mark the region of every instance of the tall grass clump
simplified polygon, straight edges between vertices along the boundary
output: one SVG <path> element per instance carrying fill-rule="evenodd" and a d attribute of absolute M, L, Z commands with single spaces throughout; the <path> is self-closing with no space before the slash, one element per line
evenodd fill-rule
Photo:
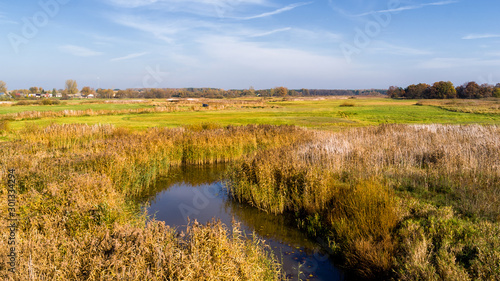
<path fill-rule="evenodd" d="M 0 133 L 4 133 L 9 131 L 10 129 L 10 122 L 7 120 L 0 120 Z"/>
<path fill-rule="evenodd" d="M 21 133 L 22 139 L 31 143 L 31 148 L 40 152 L 45 152 L 71 155 L 68 161 L 72 167 L 80 172 L 90 173 L 95 172 L 109 176 L 117 186 L 127 195 L 138 194 L 149 187 L 162 172 L 166 172 L 170 165 L 224 163 L 261 149 L 276 147 L 300 141 L 307 135 L 304 130 L 291 126 L 252 125 L 241 127 L 228 127 L 203 130 L 194 130 L 182 128 L 168 129 L 152 128 L 145 132 L 137 132 L 122 128 L 115 128 L 109 125 L 51 125 L 45 128 L 27 126 Z"/>
<path fill-rule="evenodd" d="M 297 148 L 287 148 L 259 154 L 249 161 L 233 168 L 230 174 L 231 182 L 229 186 L 231 196 L 236 200 L 250 204 L 260 209 L 276 214 L 292 214 L 296 219 L 298 226 L 314 236 L 327 237 L 331 242 L 332 251 L 339 253 L 349 267 L 359 269 L 359 273 L 367 277 L 386 274 L 391 267 L 391 260 L 395 250 L 391 237 L 391 232 L 398 222 L 398 204 L 393 192 L 382 182 L 375 178 L 358 179 L 335 174 L 319 163 L 315 166 L 295 152 Z"/>
<path fill-rule="evenodd" d="M 61 279 L 110 280 L 190 280 L 209 279 L 277 280 L 282 275 L 279 266 L 259 240 L 249 241 L 240 235 L 229 235 L 239 233 L 238 227 L 229 232 L 227 227 L 215 222 L 205 226 L 194 224 L 182 235 L 156 221 L 147 223 L 135 199 L 143 194 L 161 175 L 166 174 L 172 165 L 212 163 L 229 161 L 257 151 L 300 142 L 307 139 L 308 131 L 288 126 L 257 126 L 210 128 L 203 130 L 153 128 L 147 131 L 138 132 L 106 125 L 89 125 L 73 124 L 42 127 L 31 125 L 15 133 L 14 141 L 0 143 L 0 201 L 7 202 L 7 169 L 15 168 L 18 194 L 17 202 L 19 218 L 17 241 L 18 256 L 17 273 L 9 276 L 6 265 L 8 250 L 8 231 L 0 234 L 0 277 L 18 280 Z M 1 217 L 8 217 L 8 204 L 0 204 Z"/>
<path fill-rule="evenodd" d="M 326 237 L 331 241 L 330 247 L 339 254 L 348 268 L 355 269 L 360 276 L 368 278 L 386 278 L 397 275 L 400 279 L 415 280 L 441 278 L 447 274 L 459 278 L 500 278 L 500 273 L 481 264 L 498 263 L 500 252 L 497 239 L 486 235 L 498 231 L 500 218 L 500 151 L 499 128 L 495 126 L 399 125 L 384 125 L 379 127 L 358 128 L 336 133 L 316 133 L 314 141 L 277 149 L 247 157 L 231 169 L 229 189 L 233 198 L 275 214 L 289 213 L 295 216 L 298 226 L 315 236 Z M 455 243 L 457 247 L 451 247 L 449 243 Z M 415 235 L 417 229 L 421 235 Z"/>
<path fill-rule="evenodd" d="M 61 104 L 60 100 L 54 99 L 42 99 L 33 101 L 25 100 L 21 100 L 11 105 L 13 106 L 17 106 L 36 105 L 57 105 Z"/>

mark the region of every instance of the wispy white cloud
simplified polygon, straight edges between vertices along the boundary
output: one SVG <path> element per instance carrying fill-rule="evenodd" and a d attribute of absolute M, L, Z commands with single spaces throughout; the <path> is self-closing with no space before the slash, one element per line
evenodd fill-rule
<path fill-rule="evenodd" d="M 294 27 L 292 30 L 294 35 L 299 39 L 304 41 L 308 41 L 312 42 L 320 40 L 322 42 L 336 42 L 342 39 L 342 35 L 337 33 L 334 33 L 329 30 L 318 28 L 312 29 L 308 29 L 298 28 Z"/>
<path fill-rule="evenodd" d="M 11 20 L 6 17 L 5 14 L 1 13 L 0 14 L 0 24 L 19 24 L 18 22 L 14 21 Z"/>
<path fill-rule="evenodd" d="M 248 36 L 249 37 L 262 37 L 271 35 L 276 33 L 288 31 L 292 29 L 291 27 L 287 27 L 285 28 L 275 29 L 270 31 L 259 33 Z"/>
<path fill-rule="evenodd" d="M 134 8 L 148 6 L 171 5 L 184 5 L 188 4 L 207 5 L 211 5 L 215 6 L 222 7 L 234 6 L 244 4 L 265 4 L 268 2 L 264 0 L 108 0 L 108 4 L 109 3 L 116 6 L 128 8 Z"/>
<path fill-rule="evenodd" d="M 267 12 L 252 16 L 239 18 L 235 18 L 235 19 L 248 20 L 254 19 L 267 17 L 283 13 L 294 9 L 298 7 L 308 5 L 314 3 L 312 2 L 299 2 L 301 3 L 297 3 L 291 4 L 282 8 L 280 8 L 270 12 Z"/>
<path fill-rule="evenodd" d="M 110 61 L 121 61 L 136 58 L 143 56 L 149 53 L 147 52 L 144 52 L 140 53 L 135 53 L 131 54 L 121 57 L 111 59 Z"/>
<path fill-rule="evenodd" d="M 196 81 L 199 83 L 208 82 L 212 84 L 222 83 L 221 79 L 229 78 L 236 84 L 251 85 L 253 80 L 271 87 L 286 83 L 291 87 L 296 87 L 317 81 L 345 82 L 341 80 L 357 72 L 356 64 L 348 64 L 343 57 L 325 55 L 312 51 L 303 50 L 291 47 L 270 47 L 264 43 L 248 42 L 231 36 L 206 36 L 198 40 L 203 56 L 210 59 L 203 63 L 210 69 L 218 69 L 227 74 L 225 78 L 219 77 L 214 73 L 202 78 L 207 81 Z M 313 69 L 318 70 L 313 72 L 304 72 L 303 69 Z"/>
<path fill-rule="evenodd" d="M 179 12 L 207 17 L 218 18 L 225 18 L 230 16 L 234 11 L 243 11 L 252 6 L 272 6 L 267 0 L 129 0 L 107 0 L 108 3 L 116 7 L 123 8 L 142 8 L 150 10 L 158 10 L 171 13 L 179 13 Z"/>
<path fill-rule="evenodd" d="M 185 30 L 194 25 L 191 21 L 164 22 L 152 22 L 136 16 L 123 16 L 115 15 L 111 17 L 114 22 L 118 24 L 152 34 L 158 39 L 162 40 L 168 43 L 173 43 L 174 39 L 173 38 L 174 35 L 179 33 L 181 30 Z"/>
<path fill-rule="evenodd" d="M 429 55 L 433 53 L 427 50 L 413 48 L 404 46 L 400 46 L 392 44 L 382 41 L 377 41 L 375 42 L 374 43 L 374 47 L 370 48 L 370 51 L 380 52 L 392 54 L 397 55 L 408 55 L 412 56 L 423 55 Z"/>
<path fill-rule="evenodd" d="M 488 60 L 476 58 L 434 58 L 427 61 L 423 61 L 417 65 L 419 68 L 430 69 L 462 69 L 470 67 L 486 67 L 497 66 L 500 62 L 500 60 Z"/>
<path fill-rule="evenodd" d="M 500 34 L 470 34 L 463 37 L 461 38 L 465 40 L 483 39 L 496 38 L 500 38 Z"/>
<path fill-rule="evenodd" d="M 439 6 L 452 4 L 460 2 L 455 0 L 450 0 L 448 1 L 443 1 L 428 3 L 424 3 L 416 5 L 413 5 L 403 6 L 395 8 L 368 12 L 355 15 L 353 16 L 358 17 L 365 16 L 374 14 L 383 13 L 396 13 L 404 11 L 411 10 L 419 9 L 430 6 Z"/>
<path fill-rule="evenodd" d="M 104 54 L 101 52 L 95 51 L 88 48 L 74 45 L 61 45 L 63 46 L 59 46 L 59 50 L 70 54 L 76 56 L 85 57 L 98 56 Z"/>
<path fill-rule="evenodd" d="M 157 0 L 109 0 L 108 2 L 116 6 L 118 6 L 128 8 L 134 8 L 154 4 L 158 2 Z"/>

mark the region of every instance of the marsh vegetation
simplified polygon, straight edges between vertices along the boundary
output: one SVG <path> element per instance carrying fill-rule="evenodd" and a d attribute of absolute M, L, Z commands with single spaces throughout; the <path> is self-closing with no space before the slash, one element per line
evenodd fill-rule
<path fill-rule="evenodd" d="M 262 240 L 241 236 L 241 228 L 212 221 L 208 225 L 190 224 L 182 234 L 162 222 L 147 219 L 140 206 L 141 199 L 153 195 L 157 181 L 181 165 L 228 163 L 229 193 L 233 201 L 251 206 L 271 215 L 292 217 L 296 228 L 313 238 L 323 238 L 338 264 L 366 279 L 437 280 L 494 280 L 500 278 L 500 138 L 497 112 L 479 112 L 482 106 L 491 107 L 497 100 L 476 101 L 463 111 L 444 108 L 450 101 L 425 101 L 420 107 L 410 100 L 356 99 L 299 100 L 274 99 L 222 104 L 224 111 L 214 105 L 208 109 L 180 106 L 179 111 L 157 111 L 161 106 L 140 102 L 113 104 L 104 103 L 2 106 L 0 165 L 1 186 L 0 201 L 7 202 L 7 170 L 15 167 L 17 176 L 19 225 L 17 236 L 18 272 L 10 276 L 6 268 L 8 232 L 1 232 L 0 277 L 21 280 L 40 279 L 140 280 L 187 279 L 223 279 L 278 280 L 284 278 L 282 266 Z M 408 125 L 384 123 L 432 123 L 458 123 L 454 125 Z M 83 110 L 70 116 L 64 115 L 61 110 Z M 1 211 L 4 218 L 8 216 L 8 205 L 2 204 Z M 85 110 L 104 110 L 94 115 L 86 114 Z M 35 119 L 24 115 L 28 107 Z M 464 125 L 460 123 L 480 123 L 484 125 Z"/>
<path fill-rule="evenodd" d="M 216 223 L 205 226 L 192 224 L 181 237 L 171 228 L 157 221 L 147 222 L 135 201 L 162 173 L 166 173 L 171 165 L 211 163 L 233 160 L 254 151 L 283 145 L 306 139 L 305 131 L 294 127 L 258 126 L 215 128 L 209 129 L 202 128 L 152 129 L 146 132 L 136 132 L 107 125 L 54 125 L 44 128 L 28 127 L 17 133 L 16 140 L 2 143 L 1 156 L 2 178 L 5 179 L 7 168 L 15 167 L 19 193 L 18 266 L 17 274 L 9 276 L 18 280 L 41 279 L 125 279 L 129 280 L 174 279 L 220 279 L 236 277 L 243 279 L 266 280 L 280 279 L 280 266 L 258 242 L 242 239 L 236 226 L 229 237 L 226 226 Z M 6 279 L 9 275 L 6 266 L 8 233 L 2 232 L 0 242 L 2 252 L 0 274 Z M 1 201 L 7 202 L 6 181 L 2 181 Z M 7 204 L 2 204 L 2 214 L 7 214 Z"/>
<path fill-rule="evenodd" d="M 234 199 L 275 214 L 289 213 L 295 215 L 298 227 L 314 236 L 327 237 L 333 250 L 347 267 L 354 269 L 364 278 L 394 278 L 408 280 L 433 280 L 437 279 L 484 280 L 499 278 L 500 248 L 500 188 L 500 130 L 497 126 L 385 125 L 383 126 L 354 129 L 332 134 L 328 132 L 316 133 L 314 142 L 275 149 L 248 157 L 232 169 L 230 192 Z"/>

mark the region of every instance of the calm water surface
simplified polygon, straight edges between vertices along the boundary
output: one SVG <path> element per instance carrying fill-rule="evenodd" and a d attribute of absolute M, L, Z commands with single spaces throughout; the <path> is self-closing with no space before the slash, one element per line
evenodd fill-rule
<path fill-rule="evenodd" d="M 148 202 L 147 210 L 150 215 L 158 220 L 165 221 L 168 225 L 175 226 L 180 231 L 184 231 L 189 220 L 195 220 L 204 224 L 215 218 L 219 220 L 230 228 L 233 220 L 240 222 L 241 229 L 250 237 L 255 233 L 258 237 L 265 240 L 282 263 L 288 278 L 298 280 L 298 268 L 300 263 L 301 280 L 344 280 L 344 274 L 332 264 L 326 251 L 322 249 L 321 243 L 310 239 L 296 229 L 292 221 L 284 216 L 275 216 L 244 204 L 240 204 L 231 200 L 228 196 L 223 180 L 225 167 L 221 165 L 211 165 L 209 166 L 186 166 L 171 170 L 168 176 L 160 181 L 144 200 Z"/>

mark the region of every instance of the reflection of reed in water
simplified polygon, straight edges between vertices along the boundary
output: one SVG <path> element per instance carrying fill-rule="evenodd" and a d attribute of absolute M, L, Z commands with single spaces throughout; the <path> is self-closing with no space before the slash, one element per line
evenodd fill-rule
<path fill-rule="evenodd" d="M 159 192 L 167 190 L 174 185 L 182 183 L 195 187 L 220 181 L 223 179 L 227 165 L 223 164 L 212 164 L 210 165 L 187 165 L 171 166 L 166 174 L 160 178 L 157 182 L 148 189 L 143 191 L 137 199 L 142 203 L 147 202 L 154 198 Z"/>
<path fill-rule="evenodd" d="M 247 229 L 255 230 L 256 234 L 266 239 L 266 240 L 271 239 L 278 241 L 284 241 L 293 247 L 303 247 L 311 250 L 319 247 L 318 245 L 310 240 L 307 236 L 299 231 L 293 223 L 293 218 L 288 217 L 285 215 L 275 215 L 267 213 L 256 208 L 245 205 L 229 199 L 230 200 L 225 201 L 225 212 L 231 214 L 244 225 Z"/>

